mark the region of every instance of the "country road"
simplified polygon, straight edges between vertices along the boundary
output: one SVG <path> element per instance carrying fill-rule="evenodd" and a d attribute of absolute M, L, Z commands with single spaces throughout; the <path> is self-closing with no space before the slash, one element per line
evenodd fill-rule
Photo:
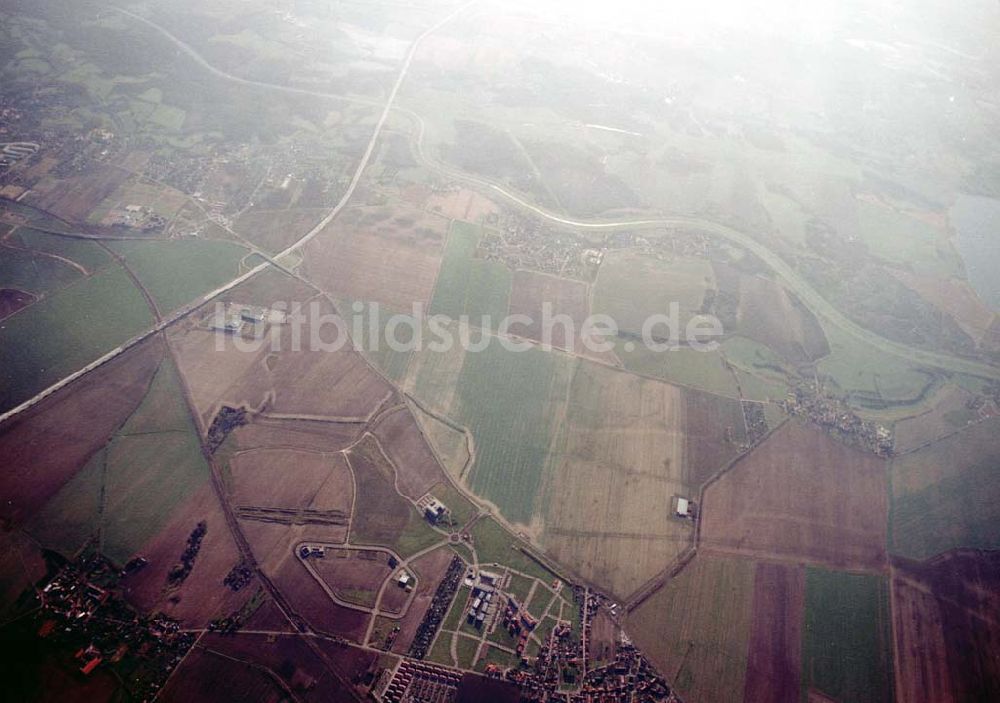
<path fill-rule="evenodd" d="M 346 190 L 338 203 L 315 227 L 272 259 L 277 262 L 294 252 L 309 242 L 334 220 L 347 205 L 354 193 L 373 154 L 382 130 L 420 44 L 429 36 L 452 20 L 473 3 L 466 3 L 419 35 L 411 44 L 363 155 Z M 15 407 L 0 414 L 0 423 L 27 410 L 84 375 L 99 367 L 152 336 L 160 332 L 208 302 L 232 289 L 273 265 L 270 261 L 265 261 L 222 286 L 180 309 L 143 333 L 133 338 Z M 278 86 L 242 79 L 214 68 L 190 47 L 163 28 L 147 19 L 121 8 L 111 8 L 154 29 L 167 37 L 201 65 L 219 77 L 245 84 L 293 92 L 303 92 L 324 97 L 339 97 L 282 86 Z"/>
<path fill-rule="evenodd" d="M 714 235 L 740 246 L 763 260 L 811 311 L 851 336 L 867 343 L 883 352 L 922 365 L 950 371 L 1000 380 L 1000 368 L 958 357 L 914 348 L 885 338 L 853 322 L 838 310 L 817 291 L 780 256 L 756 239 L 745 233 L 723 224 L 702 218 L 679 216 L 604 221 L 575 219 L 559 215 L 526 200 L 500 185 L 489 180 L 460 171 L 429 157 L 423 149 L 424 122 L 418 114 L 406 109 L 399 111 L 418 122 L 418 134 L 416 139 L 417 155 L 422 164 L 447 176 L 499 196 L 510 204 L 538 216 L 551 223 L 571 229 L 597 231 L 675 227 L 683 227 Z"/>
<path fill-rule="evenodd" d="M 482 189 L 521 209 L 556 225 L 573 229 L 599 231 L 669 227 L 685 227 L 712 234 L 742 247 L 764 261 L 775 273 L 815 314 L 852 337 L 886 353 L 919 365 L 947 371 L 1000 380 L 1000 368 L 974 361 L 936 352 L 912 348 L 885 338 L 853 322 L 831 304 L 780 256 L 750 235 L 723 224 L 700 218 L 677 216 L 610 221 L 577 219 L 558 215 L 528 201 L 498 184 L 452 168 L 427 156 L 423 148 L 424 121 L 416 112 L 393 105 L 417 52 L 424 40 L 474 4 L 474 1 L 463 5 L 423 32 L 412 42 L 385 103 L 359 98 L 242 78 L 213 66 L 193 48 L 161 26 L 144 17 L 120 8 L 110 8 L 160 33 L 205 70 L 224 80 L 269 90 L 358 103 L 383 108 L 364 153 L 342 198 L 317 225 L 280 253 L 185 306 L 147 330 L 13 408 L 0 414 L 0 423 L 29 409 L 44 399 L 181 319 L 200 307 L 295 253 L 314 238 L 342 212 L 352 197 L 371 159 L 386 121 L 393 110 L 414 120 L 418 126 L 416 141 L 417 155 L 425 165 L 456 180 Z"/>

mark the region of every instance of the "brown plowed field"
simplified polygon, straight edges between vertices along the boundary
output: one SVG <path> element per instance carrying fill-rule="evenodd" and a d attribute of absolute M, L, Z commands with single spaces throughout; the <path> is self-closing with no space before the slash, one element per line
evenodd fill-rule
<path fill-rule="evenodd" d="M 304 325 L 302 351 L 293 351 L 290 326 L 286 325 L 282 334 L 282 352 L 268 362 L 275 396 L 271 409 L 274 413 L 337 417 L 367 417 L 381 404 L 392 391 L 392 387 L 369 367 L 362 356 L 348 345 L 338 351 L 309 350 L 310 326 Z"/>
<path fill-rule="evenodd" d="M 476 223 L 480 222 L 481 218 L 498 211 L 496 204 L 474 191 L 466 189 L 459 189 L 450 191 L 433 193 L 427 198 L 425 207 L 429 210 L 439 213 L 450 219 L 456 219 Z"/>
<path fill-rule="evenodd" d="M 374 606 L 375 597 L 382 583 L 392 572 L 388 565 L 388 555 L 383 552 L 356 550 L 335 550 L 327 549 L 325 557 L 311 560 L 312 566 L 324 581 L 339 597 L 348 602 L 367 607 Z"/>
<path fill-rule="evenodd" d="M 286 699 L 284 692 L 278 683 L 266 673 L 251 665 L 198 647 L 194 649 L 184 661 L 180 670 L 170 678 L 158 699 L 167 703 L 227 703 L 231 701 L 240 701 L 244 703 L 280 703 Z"/>
<path fill-rule="evenodd" d="M 353 480 L 342 454 L 327 454 L 291 449 L 258 449 L 239 453 L 230 461 L 231 499 L 235 505 L 246 506 L 293 508 L 308 508 L 316 510 L 340 510 L 350 514 L 353 497 Z"/>
<path fill-rule="evenodd" d="M 260 416 L 255 418 L 248 424 L 235 429 L 231 435 L 239 450 L 246 450 L 266 448 L 282 448 L 308 450 L 320 452 L 336 452 L 347 447 L 360 436 L 364 426 L 358 423 L 338 423 L 284 420 L 269 418 Z"/>
<path fill-rule="evenodd" d="M 786 423 L 706 490 L 701 511 L 701 546 L 715 551 L 817 563 L 844 568 L 881 570 L 886 564 L 887 512 L 886 463 L 873 455 L 841 444 L 820 429 L 797 422 Z"/>
<path fill-rule="evenodd" d="M 20 531 L 0 531 L 0 621 L 5 622 L 14 616 L 33 606 L 33 600 L 26 603 L 17 604 L 20 596 L 46 575 L 46 567 L 41 551 L 36 544 Z"/>
<path fill-rule="evenodd" d="M 354 300 L 379 302 L 398 310 L 409 311 L 413 302 L 429 302 L 440 266 L 448 220 L 414 209 L 363 208 L 346 212 L 304 248 L 306 276 L 324 291 Z"/>
<path fill-rule="evenodd" d="M 0 321 L 33 302 L 35 298 L 34 294 L 15 289 L 4 288 L 0 290 Z"/>
<path fill-rule="evenodd" d="M 269 210 L 267 211 L 251 211 L 241 216 L 234 225 L 234 229 L 247 239 L 266 251 L 275 252 L 282 251 L 306 234 L 323 218 L 325 212 L 320 210 Z"/>
<path fill-rule="evenodd" d="M 510 314 L 526 315 L 532 319 L 532 324 L 528 325 L 517 323 L 510 326 L 510 333 L 538 341 L 543 341 L 543 306 L 546 302 L 551 306 L 549 316 L 564 315 L 572 320 L 575 335 L 568 336 L 562 324 L 553 324 L 548 342 L 555 347 L 563 349 L 576 349 L 583 354 L 583 347 L 578 340 L 584 321 L 590 313 L 587 285 L 579 281 L 559 278 L 537 272 L 518 270 L 513 274 L 510 304 Z"/>
<path fill-rule="evenodd" d="M 892 582 L 894 630 L 897 662 L 896 683 L 897 700 L 903 703 L 950 703 L 1000 700 L 1000 552 L 977 552 L 964 550 L 945 554 L 924 564 L 900 563 L 894 570 Z"/>
<path fill-rule="evenodd" d="M 397 471 L 398 489 L 405 495 L 415 500 L 427 493 L 433 486 L 447 479 L 442 469 L 424 438 L 414 417 L 408 408 L 401 408 L 387 416 L 379 423 L 374 432 Z"/>
<path fill-rule="evenodd" d="M 200 641 L 200 646 L 243 661 L 253 662 L 278 674 L 295 693 L 297 699 L 307 703 L 336 703 L 358 700 L 350 691 L 350 682 L 360 678 L 374 662 L 376 656 L 372 653 L 342 644 L 316 639 L 311 643 L 322 652 L 322 659 L 301 637 L 281 635 L 273 639 L 265 635 L 251 634 L 221 635 L 209 633 Z"/>
<path fill-rule="evenodd" d="M 43 401 L 31 409 L 0 426 L 0 464 L 4 469 L 0 474 L 0 494 L 4 499 L 0 505 L 0 524 L 17 525 L 28 518 L 59 490 L 133 413 L 143 399 L 162 356 L 162 346 L 153 342 L 141 345 L 120 356 Z"/>
<path fill-rule="evenodd" d="M 239 608 L 257 590 L 252 583 L 235 593 L 223 583 L 224 578 L 241 559 L 211 485 L 207 484 L 177 509 L 165 527 L 138 552 L 150 561 L 147 566 L 125 580 L 129 600 L 145 613 L 158 610 L 190 627 L 204 627 L 214 618 L 227 615 Z M 174 564 L 178 563 L 191 533 L 200 521 L 205 521 L 207 528 L 192 570 L 179 588 L 168 588 L 167 575 Z"/>
<path fill-rule="evenodd" d="M 340 606 L 333 602 L 316 579 L 310 574 L 294 552 L 295 546 L 301 541 L 342 542 L 346 536 L 345 528 L 332 528 L 313 525 L 299 526 L 289 526 L 243 520 L 240 524 L 263 571 L 287 600 L 293 610 L 305 619 L 313 628 L 326 633 L 340 635 L 356 641 L 364 637 L 368 618 L 367 614 Z"/>
<path fill-rule="evenodd" d="M 798 703 L 800 699 L 801 638 L 805 596 L 804 567 L 761 562 L 757 565 L 755 575 L 750 642 L 748 651 L 747 674 L 743 699 L 745 703 Z"/>
<path fill-rule="evenodd" d="M 70 222 L 83 223 L 91 211 L 119 188 L 131 176 L 126 170 L 110 166 L 96 166 L 81 174 L 64 179 L 48 178 L 35 185 L 25 200 L 28 204 L 51 213 L 62 219 Z"/>
<path fill-rule="evenodd" d="M 176 326 L 168 335 L 168 339 L 177 359 L 179 368 L 186 380 L 192 399 L 204 425 L 209 425 L 220 402 L 235 406 L 246 405 L 250 407 L 258 407 L 271 387 L 264 364 L 268 351 L 266 346 L 255 352 L 238 350 L 229 339 L 217 350 L 217 344 L 220 340 L 220 333 L 202 328 Z"/>
<path fill-rule="evenodd" d="M 581 361 L 571 383 L 569 401 L 546 484 L 547 508 L 544 518 L 543 544 L 556 560 L 572 566 L 579 574 L 624 599 L 660 571 L 692 541 L 691 524 L 671 518 L 670 505 L 673 494 L 688 495 L 694 488 L 687 483 L 682 392 L 674 386 L 616 371 L 591 363 Z"/>
<path fill-rule="evenodd" d="M 588 653 L 592 662 L 601 662 L 606 663 L 614 660 L 620 633 L 618 627 L 607 612 L 602 609 L 595 616 L 591 622 L 591 632 L 588 641 Z"/>
<path fill-rule="evenodd" d="M 740 442 L 745 440 L 745 423 L 740 401 L 691 389 L 683 389 L 685 424 L 685 442 L 687 481 L 693 486 L 699 487 L 710 477 L 737 456 Z"/>
<path fill-rule="evenodd" d="M 246 622 L 244 629 L 250 631 L 261 631 L 294 632 L 294 628 L 288 621 L 277 606 L 272 600 L 268 599 L 254 612 Z"/>

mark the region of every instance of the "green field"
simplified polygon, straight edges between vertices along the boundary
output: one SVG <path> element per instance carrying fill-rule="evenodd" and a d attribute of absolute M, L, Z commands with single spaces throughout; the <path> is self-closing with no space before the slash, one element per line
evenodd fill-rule
<path fill-rule="evenodd" d="M 512 574 L 510 582 L 506 590 L 522 606 L 526 604 L 532 586 L 534 582 L 533 580 L 522 576 L 518 574 Z"/>
<path fill-rule="evenodd" d="M 59 236 L 27 228 L 19 228 L 17 235 L 25 246 L 33 250 L 52 254 L 70 259 L 91 272 L 96 271 L 111 262 L 111 256 L 94 241 Z"/>
<path fill-rule="evenodd" d="M 488 665 L 493 664 L 498 666 L 502 669 L 506 669 L 514 667 L 518 664 L 518 657 L 492 646 L 486 646 L 474 667 L 476 671 L 484 671 Z"/>
<path fill-rule="evenodd" d="M 641 334 L 644 323 L 652 315 L 665 315 L 669 313 L 671 304 L 676 303 L 679 309 L 678 320 L 681 326 L 677 331 L 678 339 L 684 339 L 684 325 L 701 309 L 706 291 L 716 286 L 711 264 L 707 259 L 680 257 L 667 261 L 663 261 L 631 251 L 610 252 L 601 267 L 594 287 L 593 312 L 611 315 L 621 331 L 636 335 Z M 658 325 L 651 331 L 659 338 L 669 336 L 664 326 Z"/>
<path fill-rule="evenodd" d="M 447 630 L 454 631 L 458 629 L 462 620 L 462 612 L 465 605 L 471 592 L 471 588 L 463 585 L 458 591 L 446 616 L 441 626 L 443 630 Z"/>
<path fill-rule="evenodd" d="M 82 279 L 22 311 L 0 322 L 0 409 L 10 408 L 87 364 L 152 325 L 153 320 L 145 301 L 122 268 L 111 266 L 88 278 Z"/>
<path fill-rule="evenodd" d="M 1000 447 L 996 439 L 1000 426 L 1000 420 L 993 419 L 978 424 L 917 451 L 894 459 L 891 466 L 892 484 L 892 498 L 890 516 L 890 548 L 893 553 L 921 560 L 958 547 L 985 549 L 1000 549 L 1000 484 L 997 480 L 997 468 L 1000 464 Z"/>
<path fill-rule="evenodd" d="M 106 503 L 102 523 L 103 548 L 106 555 L 121 564 L 138 550 L 169 520 L 184 501 L 208 481 L 209 469 L 201 451 L 196 429 L 186 410 L 176 370 L 171 361 L 164 359 L 144 401 L 109 444 L 105 484 Z"/>
<path fill-rule="evenodd" d="M 193 423 L 187 413 L 175 368 L 169 360 L 163 360 L 142 403 L 110 440 L 44 507 L 28 526 L 28 530 L 44 545 L 69 557 L 94 536 L 99 536 L 104 554 L 121 565 L 144 546 L 171 518 L 184 501 L 207 482 L 209 475 Z"/>
<path fill-rule="evenodd" d="M 169 241 L 133 241 L 112 243 L 112 248 L 125 258 L 127 264 L 148 291 L 162 314 L 166 314 L 191 302 L 200 296 L 221 286 L 236 276 L 240 259 L 248 252 L 242 247 L 231 242 L 196 240 L 173 240 Z"/>
<path fill-rule="evenodd" d="M 555 576 L 516 548 L 524 545 L 507 532 L 493 518 L 482 518 L 473 526 L 471 533 L 478 558 L 480 564 L 501 564 L 549 583 Z"/>
<path fill-rule="evenodd" d="M 453 666 L 453 661 L 451 655 L 451 645 L 453 634 L 452 632 L 442 630 L 438 635 L 427 657 L 429 661 L 441 664 L 447 666 Z"/>
<path fill-rule="evenodd" d="M 747 560 L 699 557 L 631 614 L 627 624 L 631 635 L 661 671 L 673 673 L 672 683 L 686 700 L 727 701 L 742 701 L 747 662 L 755 566 Z"/>
<path fill-rule="evenodd" d="M 467 314 L 473 327 L 486 326 L 495 329 L 499 320 L 507 315 L 512 276 L 510 271 L 501 264 L 474 258 L 481 231 L 479 225 L 457 221 L 452 225 L 445 250 L 444 257 L 429 310 L 430 314 L 442 314 L 454 319 Z M 490 325 L 483 324 L 480 319 L 485 315 L 490 315 Z"/>
<path fill-rule="evenodd" d="M 393 467 L 385 458 L 373 438 L 369 437 L 353 447 L 348 455 L 354 476 L 357 494 L 350 536 L 351 542 L 360 545 L 378 545 L 392 548 L 402 557 L 406 558 L 444 539 L 443 535 L 433 530 L 412 504 L 398 493 L 395 487 L 395 472 Z"/>
<path fill-rule="evenodd" d="M 652 350 L 643 345 L 640 340 L 618 339 L 615 350 L 626 369 L 638 374 L 706 391 L 731 398 L 739 399 L 739 390 L 733 372 L 726 368 L 722 355 L 717 351 L 699 351 L 689 348 L 683 348 L 660 352 Z M 635 345 L 629 352 L 629 344 Z"/>
<path fill-rule="evenodd" d="M 344 316 L 353 335 L 355 330 L 361 329 L 360 339 L 352 339 L 355 346 L 372 365 L 393 382 L 399 383 L 405 378 L 408 365 L 413 354 L 413 350 L 405 351 L 397 351 L 390 348 L 387 341 L 385 324 L 378 324 L 373 336 L 370 324 L 372 308 L 365 304 L 360 313 L 355 313 L 352 308 L 353 300 L 337 300 L 337 306 Z M 407 334 L 408 324 L 403 324 L 397 329 L 396 340 L 407 345 L 411 340 Z M 393 312 L 409 321 L 413 317 L 401 313 Z"/>
<path fill-rule="evenodd" d="M 467 669 L 471 668 L 480 644 L 479 640 L 464 636 L 459 635 L 456 644 L 456 650 L 458 657 L 458 666 Z"/>
<path fill-rule="evenodd" d="M 946 277 L 962 275 L 962 266 L 959 256 L 949 245 L 945 233 L 920 219 L 898 212 L 888 207 L 861 201 L 858 208 L 858 214 L 861 237 L 873 254 L 895 264 L 908 267 L 919 273 L 924 273 Z"/>
<path fill-rule="evenodd" d="M 43 547 L 56 551 L 67 558 L 72 558 L 98 531 L 100 524 L 100 508 L 107 450 L 102 448 L 68 481 L 59 490 L 27 524 L 26 529 Z"/>
<path fill-rule="evenodd" d="M 535 348 L 522 352 L 511 352 L 492 342 L 486 350 L 467 354 L 458 380 L 456 409 L 450 415 L 471 429 L 477 454 L 471 472 L 471 486 L 478 494 L 496 503 L 508 519 L 526 524 L 530 522 L 534 513 L 555 425 L 553 416 L 567 394 L 572 361 L 564 356 L 547 353 Z"/>
<path fill-rule="evenodd" d="M 864 406 L 879 409 L 887 406 L 913 404 L 918 403 L 934 380 L 928 373 L 922 372 L 899 357 L 882 352 L 860 340 L 844 333 L 833 325 L 823 324 L 824 330 L 830 343 L 831 353 L 817 364 L 820 375 L 825 376 L 854 401 Z"/>
<path fill-rule="evenodd" d="M 517 641 L 514 637 L 510 635 L 509 631 L 502 626 L 503 625 L 499 623 L 491 634 L 487 637 L 487 641 L 495 644 L 513 649 L 517 646 Z"/>
<path fill-rule="evenodd" d="M 448 506 L 451 517 L 460 526 L 464 526 L 478 511 L 472 503 L 449 483 L 442 482 L 437 484 L 431 489 L 430 493 Z"/>
<path fill-rule="evenodd" d="M 526 605 L 529 613 L 536 618 L 541 618 L 545 613 L 554 596 L 548 589 L 539 585 L 535 590 L 530 600 Z"/>
<path fill-rule="evenodd" d="M 803 701 L 809 688 L 813 687 L 835 700 L 856 703 L 879 703 L 893 700 L 892 648 L 890 634 L 889 597 L 885 579 L 879 576 L 847 573 L 808 567 L 806 575 L 806 595 L 802 650 L 802 675 Z"/>
<path fill-rule="evenodd" d="M 68 264 L 53 258 L 42 256 L 21 250 L 3 249 L 0 258 L 0 288 L 12 288 L 38 295 L 57 290 L 79 280 L 83 274 Z M 11 236 L 16 238 L 17 234 Z"/>
<path fill-rule="evenodd" d="M 468 447 L 465 434 L 426 412 L 418 407 L 414 407 L 414 413 L 426 436 L 446 470 L 455 479 L 459 479 L 469 459 Z"/>

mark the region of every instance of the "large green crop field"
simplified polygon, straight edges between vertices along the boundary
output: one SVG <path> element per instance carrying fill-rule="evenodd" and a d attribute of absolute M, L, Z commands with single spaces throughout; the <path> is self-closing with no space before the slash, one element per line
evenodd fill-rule
<path fill-rule="evenodd" d="M 616 345 L 616 352 L 626 368 L 638 374 L 678 384 L 732 398 L 739 398 L 739 389 L 733 372 L 726 367 L 723 356 L 718 350 L 704 351 L 687 348 L 663 351 L 656 351 L 648 348 L 638 340 L 619 340 Z"/>
<path fill-rule="evenodd" d="M 554 415 L 567 396 L 572 361 L 568 357 L 544 352 L 536 348 L 521 352 L 506 351 L 494 340 L 485 351 L 467 353 L 458 381 L 456 404 L 453 417 L 469 427 L 474 437 L 476 454 L 471 473 L 471 485 L 477 493 L 496 503 L 510 520 L 528 524 L 534 513 L 555 425 Z"/>
<path fill-rule="evenodd" d="M 548 582 L 554 577 L 552 573 L 524 554 L 519 548 L 525 545 L 512 536 L 491 518 L 483 518 L 476 522 L 471 532 L 479 564 L 503 564 L 514 570 Z"/>
<path fill-rule="evenodd" d="M 70 265 L 56 259 L 17 249 L 3 249 L 0 258 L 0 287 L 16 289 L 37 295 L 56 290 L 82 278 L 82 273 Z M 19 237 L 18 232 L 11 237 Z"/>
<path fill-rule="evenodd" d="M 142 403 L 110 440 L 44 507 L 28 527 L 29 531 L 44 545 L 68 556 L 73 554 L 89 539 L 99 535 L 104 554 L 118 563 L 124 563 L 164 526 L 183 502 L 208 481 L 209 469 L 202 454 L 195 427 L 187 412 L 176 369 L 169 360 L 163 360 Z"/>
<path fill-rule="evenodd" d="M 891 701 L 893 697 L 892 653 L 888 588 L 885 579 L 879 576 L 808 568 L 806 576 L 806 596 L 802 651 L 802 692 L 815 688 L 835 700 L 856 703 L 878 703 Z"/>
<path fill-rule="evenodd" d="M 480 226 L 456 220 L 451 228 L 442 264 L 429 310 L 431 314 L 442 314 L 454 319 L 467 314 L 473 326 L 482 326 L 495 329 L 499 320 L 508 314 L 512 274 L 503 264 L 474 258 L 481 231 Z M 487 326 L 481 319 L 488 314 L 491 323 Z"/>
<path fill-rule="evenodd" d="M 153 324 L 153 318 L 144 299 L 121 267 L 111 266 L 90 277 L 82 279 L 0 322 L 0 409 L 7 409 L 23 401 L 64 377 L 84 366 Z"/>
<path fill-rule="evenodd" d="M 70 259 L 91 272 L 95 271 L 111 262 L 111 256 L 97 242 L 67 237 L 59 236 L 27 228 L 18 229 L 17 235 L 25 246 L 35 251 L 42 252 Z"/>
<path fill-rule="evenodd" d="M 166 314 L 181 307 L 202 295 L 222 285 L 237 275 L 239 260 L 248 252 L 242 247 L 231 242 L 195 240 L 180 240 L 176 241 L 138 241 L 116 242 L 111 247 L 124 256 L 127 264 L 150 293 L 161 313 Z"/>

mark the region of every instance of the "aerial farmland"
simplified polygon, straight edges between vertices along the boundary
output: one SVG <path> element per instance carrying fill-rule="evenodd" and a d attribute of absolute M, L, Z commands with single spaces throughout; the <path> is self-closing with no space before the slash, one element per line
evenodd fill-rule
<path fill-rule="evenodd" d="M 967 703 L 1000 700 L 1000 309 L 997 305 L 1000 190 L 996 3 L 762 2 L 653 3 L 643 0 L 460 1 L 220 0 L 35 2 L 0 7 L 0 635 L 4 689 L 10 700 L 191 703 L 310 701 L 410 703 Z"/>

